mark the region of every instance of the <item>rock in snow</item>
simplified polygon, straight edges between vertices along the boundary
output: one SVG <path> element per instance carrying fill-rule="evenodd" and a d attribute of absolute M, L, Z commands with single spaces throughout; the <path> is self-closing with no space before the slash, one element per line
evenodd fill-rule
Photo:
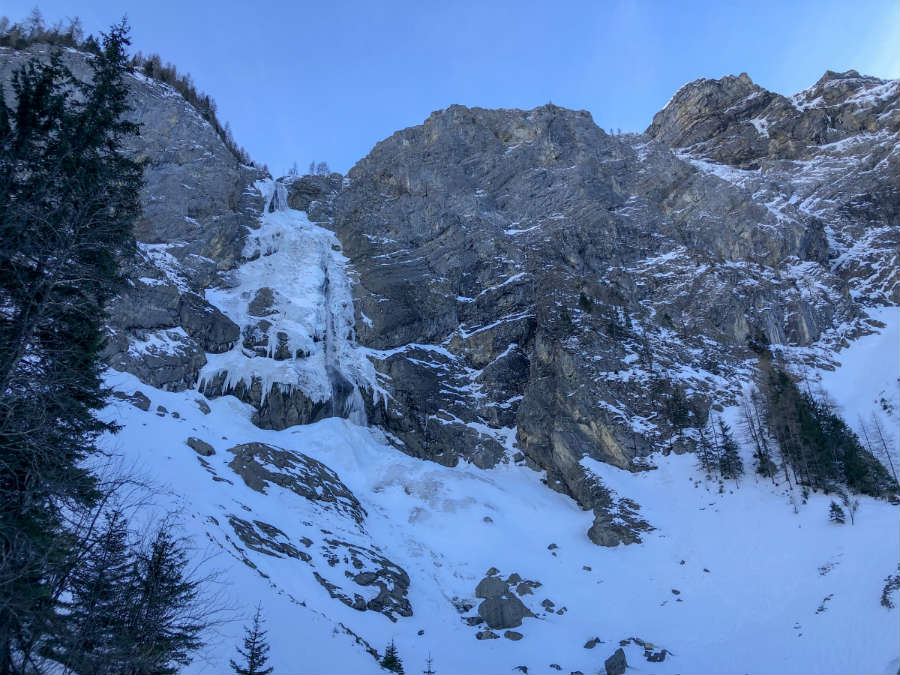
<path fill-rule="evenodd" d="M 606 660 L 604 664 L 606 673 L 608 675 L 624 675 L 627 667 L 626 657 L 622 648 L 620 647 L 608 658 Z"/>

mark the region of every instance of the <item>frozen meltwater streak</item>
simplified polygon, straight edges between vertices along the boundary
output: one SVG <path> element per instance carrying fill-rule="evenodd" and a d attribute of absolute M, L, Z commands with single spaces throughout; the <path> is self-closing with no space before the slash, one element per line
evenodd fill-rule
<path fill-rule="evenodd" d="M 333 255 L 329 255 L 326 259 L 323 293 L 326 312 L 325 356 L 326 370 L 331 383 L 332 393 L 332 416 L 345 417 L 356 424 L 365 426 L 367 422 L 364 403 L 357 384 L 352 362 L 359 358 L 359 354 L 353 355 L 355 344 L 353 327 L 354 319 L 352 297 L 343 261 L 337 261 Z"/>
<path fill-rule="evenodd" d="M 272 212 L 277 211 L 284 211 L 288 209 L 286 185 L 280 182 L 274 182 L 274 188 L 271 196 L 269 200 L 268 211 Z"/>

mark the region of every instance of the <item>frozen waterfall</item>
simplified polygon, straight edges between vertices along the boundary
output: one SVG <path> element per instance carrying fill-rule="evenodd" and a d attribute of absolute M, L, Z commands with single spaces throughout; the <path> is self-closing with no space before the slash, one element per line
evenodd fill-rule
<path fill-rule="evenodd" d="M 256 183 L 264 205 L 258 229 L 250 229 L 243 254 L 245 261 L 235 272 L 235 286 L 207 291 L 208 299 L 239 325 L 245 338 L 226 354 L 210 354 L 200 377 L 200 384 L 224 377 L 224 393 L 232 393 L 241 382 L 248 390 L 256 380 L 262 388 L 263 404 L 276 384 L 281 394 L 298 391 L 320 407 L 312 420 L 327 416 L 343 417 L 358 425 L 367 425 L 367 420 L 361 388 L 376 390 L 374 368 L 355 340 L 353 300 L 344 257 L 334 233 L 309 221 L 307 213 L 289 208 L 286 185 L 273 179 Z"/>

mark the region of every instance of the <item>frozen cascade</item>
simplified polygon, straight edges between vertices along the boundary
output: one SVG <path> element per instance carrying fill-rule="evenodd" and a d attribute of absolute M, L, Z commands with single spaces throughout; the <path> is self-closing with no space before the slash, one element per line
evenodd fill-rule
<path fill-rule="evenodd" d="M 326 372 L 331 382 L 332 393 L 331 398 L 332 416 L 346 418 L 358 425 L 367 426 L 367 419 L 364 403 L 358 386 L 346 377 L 342 369 L 341 356 L 347 345 L 344 343 L 353 341 L 353 319 L 352 300 L 348 302 L 339 298 L 340 294 L 334 293 L 330 274 L 333 270 L 332 266 L 326 264 L 323 288 L 326 312 L 325 354 Z M 344 275 L 343 281 L 349 290 L 342 264 L 339 269 Z M 347 332 L 337 331 L 339 323 Z"/>
<path fill-rule="evenodd" d="M 288 209 L 286 186 L 280 182 L 274 181 L 272 186 L 271 193 L 268 197 L 267 202 L 267 212 L 284 211 Z"/>
<path fill-rule="evenodd" d="M 353 300 L 345 267 L 346 262 L 334 233 L 309 221 L 306 213 L 288 207 L 286 186 L 272 179 L 256 183 L 265 204 L 258 228 L 249 231 L 243 254 L 245 261 L 236 272 L 235 287 L 207 291 L 207 298 L 240 326 L 245 334 L 254 334 L 263 315 L 269 337 L 264 356 L 238 343 L 229 353 L 209 354 L 199 379 L 200 388 L 224 373 L 226 393 L 242 383 L 249 389 L 255 379 L 261 383 L 263 400 L 276 384 L 282 392 L 299 390 L 313 401 L 325 404 L 325 416 L 343 417 L 358 425 L 368 425 L 361 386 L 377 392 L 374 368 L 355 340 Z M 272 299 L 270 307 L 251 313 L 250 304 L 264 288 Z M 289 357 L 276 358 L 276 350 L 283 354 L 286 350 Z"/>

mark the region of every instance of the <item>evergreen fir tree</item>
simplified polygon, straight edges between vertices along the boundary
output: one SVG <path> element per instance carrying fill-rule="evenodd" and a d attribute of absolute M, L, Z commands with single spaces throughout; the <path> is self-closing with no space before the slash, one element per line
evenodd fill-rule
<path fill-rule="evenodd" d="M 855 516 L 860 504 L 859 500 L 853 497 L 848 490 L 840 490 L 839 493 L 842 503 L 846 509 L 847 514 L 850 516 L 851 524 L 855 524 Z"/>
<path fill-rule="evenodd" d="M 829 513 L 829 520 L 838 524 L 845 524 L 845 514 L 843 510 L 840 505 L 836 502 L 832 500 L 830 504 Z"/>
<path fill-rule="evenodd" d="M 131 584 L 125 599 L 128 611 L 120 636 L 124 644 L 128 646 L 126 657 L 116 672 L 138 675 L 174 673 L 191 661 L 191 653 L 202 645 L 199 635 L 207 626 L 206 612 L 200 605 L 199 581 L 189 578 L 186 572 L 187 554 L 182 543 L 169 534 L 167 523 L 160 527 L 148 549 L 138 553 L 131 572 Z"/>
<path fill-rule="evenodd" d="M 762 375 L 760 385 L 765 397 L 766 421 L 783 457 L 792 468 L 796 481 L 814 489 L 825 489 L 836 483 L 845 485 L 853 491 L 878 496 L 896 491 L 896 487 L 884 466 L 864 448 L 857 437 L 827 402 L 801 390 L 785 371 L 766 360 L 761 359 Z"/>
<path fill-rule="evenodd" d="M 0 456 L 4 461 L 0 480 L 0 614 L 0 672 L 32 670 L 35 651 L 46 648 L 49 633 L 60 633 L 59 599 L 83 544 L 63 524 L 74 514 L 92 507 L 98 496 L 96 483 L 82 461 L 95 450 L 98 435 L 116 429 L 93 414 L 105 404 L 100 358 L 105 304 L 117 290 L 119 261 L 132 250 L 132 226 L 140 210 L 141 168 L 121 151 L 124 140 L 138 131 L 135 125 L 125 121 L 127 89 L 124 80 L 128 29 L 124 22 L 105 35 L 97 58 L 91 60 L 92 78 L 86 84 L 75 79 L 55 53 L 46 64 L 31 60 L 12 75 L 13 108 L 0 102 L 0 307 Z"/>
<path fill-rule="evenodd" d="M 266 632 L 262 627 L 264 622 L 261 615 L 261 605 L 258 605 L 250 626 L 245 626 L 245 636 L 243 640 L 244 649 L 236 648 L 244 662 L 243 666 L 232 659 L 229 662 L 231 668 L 239 675 L 267 675 L 273 671 L 272 667 L 267 667 L 269 646 L 266 640 Z"/>
<path fill-rule="evenodd" d="M 739 453 L 739 448 L 731 433 L 730 426 L 720 418 L 719 421 L 719 428 L 721 436 L 721 453 L 719 459 L 719 467 L 722 477 L 726 479 L 733 479 L 737 481 L 744 471 L 743 463 Z"/>
<path fill-rule="evenodd" d="M 115 673 L 128 646 L 119 639 L 122 618 L 128 613 L 123 601 L 127 596 L 132 561 L 128 544 L 128 533 L 126 520 L 123 514 L 117 510 L 107 514 L 105 526 L 81 565 L 74 568 L 68 588 L 72 598 L 65 605 L 68 610 L 65 634 L 51 641 L 50 655 L 73 673 Z"/>
<path fill-rule="evenodd" d="M 687 397 L 683 388 L 680 384 L 675 384 L 669 383 L 671 386 L 670 394 L 666 402 L 667 406 L 667 415 L 670 422 L 675 429 L 682 429 L 690 426 L 691 422 L 692 412 Z"/>
<path fill-rule="evenodd" d="M 400 658 L 395 644 L 392 639 L 386 648 L 385 654 L 380 663 L 381 667 L 386 669 L 399 675 L 403 675 L 404 672 L 401 658 Z"/>
<path fill-rule="evenodd" d="M 880 601 L 880 605 L 888 609 L 893 609 L 895 604 L 892 598 L 893 594 L 900 590 L 900 564 L 897 565 L 897 574 L 889 575 L 885 578 Z"/>
<path fill-rule="evenodd" d="M 718 468 L 718 457 L 710 438 L 712 431 L 699 428 L 699 440 L 696 450 L 701 469 L 709 479 L 714 475 Z M 713 423 L 710 418 L 710 425 Z"/>

